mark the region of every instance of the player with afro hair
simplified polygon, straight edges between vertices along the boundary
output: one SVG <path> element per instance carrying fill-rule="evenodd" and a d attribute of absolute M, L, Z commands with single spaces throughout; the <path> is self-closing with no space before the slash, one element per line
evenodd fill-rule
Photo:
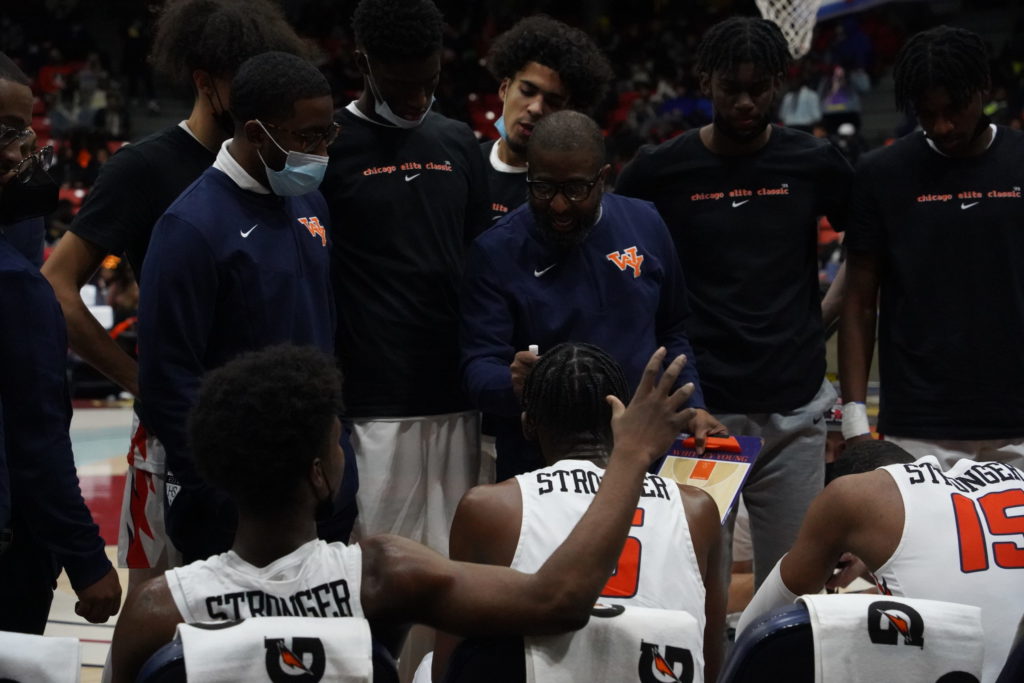
<path fill-rule="evenodd" d="M 586 33 L 545 15 L 534 15 L 521 20 L 510 29 L 496 38 L 487 56 L 487 68 L 500 82 L 498 94 L 503 104 L 501 116 L 495 124 L 501 139 L 485 142 L 481 149 L 485 156 L 492 195 L 492 217 L 494 221 L 526 201 L 525 171 L 527 166 L 526 147 L 536 123 L 547 114 L 567 108 L 590 114 L 603 100 L 614 73 L 608 60 Z"/>

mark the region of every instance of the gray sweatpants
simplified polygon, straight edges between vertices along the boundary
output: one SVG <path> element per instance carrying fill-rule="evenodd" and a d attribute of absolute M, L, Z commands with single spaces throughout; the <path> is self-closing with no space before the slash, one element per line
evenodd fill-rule
<path fill-rule="evenodd" d="M 712 412 L 727 428 L 730 434 L 761 437 L 765 443 L 742 490 L 744 502 L 749 512 L 754 561 L 755 587 L 760 585 L 780 558 L 788 551 L 795 539 L 811 501 L 823 489 L 826 428 L 823 412 L 832 406 L 836 398 L 836 392 L 829 381 L 823 381 L 821 388 L 807 404 L 786 413 L 746 414 Z M 732 533 L 735 520 L 735 508 L 723 527 L 723 551 L 726 573 L 731 566 Z"/>

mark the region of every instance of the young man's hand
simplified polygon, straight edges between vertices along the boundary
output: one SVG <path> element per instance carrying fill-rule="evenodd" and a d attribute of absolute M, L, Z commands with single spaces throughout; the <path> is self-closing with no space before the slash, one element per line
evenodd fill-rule
<path fill-rule="evenodd" d="M 110 616 L 116 615 L 120 608 L 122 590 L 119 581 L 116 569 L 111 568 L 109 572 L 96 582 L 76 592 L 79 599 L 75 606 L 75 613 L 92 623 L 99 623 L 106 622 Z"/>
<path fill-rule="evenodd" d="M 648 465 L 664 455 L 680 432 L 695 418 L 695 408 L 682 409 L 694 389 L 693 383 L 688 383 L 676 389 L 672 389 L 686 362 L 686 356 L 677 356 L 658 378 L 666 353 L 665 347 L 660 347 L 651 357 L 646 366 L 641 380 L 627 408 L 615 395 L 606 397 L 612 408 L 612 427 L 615 446 L 614 451 L 645 458 Z"/>

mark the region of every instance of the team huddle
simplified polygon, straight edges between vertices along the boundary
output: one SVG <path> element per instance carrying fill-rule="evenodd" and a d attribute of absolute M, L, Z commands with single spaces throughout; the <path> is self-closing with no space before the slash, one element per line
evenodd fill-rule
<path fill-rule="evenodd" d="M 516 658 L 542 647 L 537 639 L 584 628 L 595 604 L 686 615 L 687 663 L 647 652 L 668 680 L 716 680 L 727 661 L 726 618 L 733 526 L 705 491 L 650 474 L 681 431 L 692 434 L 699 454 L 712 435 L 758 436 L 764 443 L 742 491 L 750 522 L 756 592 L 735 627 L 738 636 L 775 609 L 834 584 L 836 567 L 851 564 L 883 594 L 980 606 L 984 645 L 981 681 L 996 681 L 1024 615 L 1024 354 L 1024 239 L 1021 197 L 1024 133 L 988 123 L 981 104 L 990 84 L 985 44 L 969 30 L 940 27 L 910 37 L 894 66 L 897 103 L 921 128 L 852 165 L 826 140 L 772 123 L 790 59 L 786 38 L 770 20 L 732 16 L 704 33 L 695 57 L 701 90 L 714 104 L 714 121 L 638 153 L 613 180 L 601 127 L 590 116 L 608 89 L 614 69 L 587 33 L 545 16 L 526 17 L 494 40 L 487 60 L 502 106 L 497 139 L 480 145 L 468 126 L 431 110 L 441 73 L 444 18 L 431 0 L 360 0 L 354 16 L 355 61 L 365 85 L 357 99 L 336 112 L 331 86 L 270 0 L 177 0 L 157 20 L 152 62 L 196 92 L 187 120 L 124 148 L 106 165 L 68 232 L 39 273 L 0 237 L 0 394 L 2 412 L 0 528 L 14 535 L 0 550 L 0 630 L 42 633 L 59 568 L 67 570 L 83 617 L 98 623 L 119 612 L 121 587 L 79 491 L 67 430 L 70 415 L 63 370 L 67 346 L 137 397 L 117 555 L 130 577 L 105 676 L 128 682 L 183 623 L 279 616 L 361 618 L 399 664 L 404 681 L 482 680 L 463 665 L 463 654 L 486 637 L 525 638 Z M 140 284 L 138 362 L 115 345 L 86 309 L 78 291 L 109 253 L 126 254 Z M 0 54 L 0 206 L 34 179 L 29 79 Z M 838 397 L 825 376 L 825 327 L 838 317 L 846 447 L 825 486 L 825 413 Z M 847 263 L 823 301 L 819 292 L 815 235 L 822 216 L 846 236 Z M 865 405 L 876 327 L 881 379 L 880 441 L 870 438 Z M 610 681 L 623 674 L 595 653 L 596 668 Z M 16 335 L 11 320 L 39 321 Z"/>

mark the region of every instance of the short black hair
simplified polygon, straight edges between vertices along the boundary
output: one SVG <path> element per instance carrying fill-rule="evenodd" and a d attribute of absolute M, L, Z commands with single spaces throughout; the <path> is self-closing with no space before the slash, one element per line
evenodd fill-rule
<path fill-rule="evenodd" d="M 546 15 L 535 15 L 523 19 L 495 39 L 487 56 L 487 67 L 497 80 L 511 79 L 530 62 L 537 62 L 556 72 L 568 91 L 568 105 L 575 109 L 588 112 L 602 102 L 614 74 L 608 60 L 589 36 L 581 30 L 569 26 Z"/>
<path fill-rule="evenodd" d="M 604 162 L 606 153 L 603 134 L 597 123 L 584 113 L 572 110 L 561 110 L 544 117 L 537 123 L 530 137 L 527 148 L 528 160 L 538 150 L 564 152 L 587 151 L 593 154 L 595 160 L 599 165 Z"/>
<path fill-rule="evenodd" d="M 940 87 L 945 88 L 955 109 L 962 109 L 974 94 L 986 91 L 991 83 L 987 48 L 981 37 L 967 29 L 939 26 L 919 33 L 910 38 L 899 52 L 893 69 L 896 105 L 902 111 L 909 111 L 932 89 Z"/>
<path fill-rule="evenodd" d="M 233 77 L 244 61 L 265 51 L 280 51 L 307 57 L 308 48 L 288 23 L 278 6 L 269 0 L 170 0 L 157 20 L 150 60 L 155 67 L 180 85 L 191 85 L 193 70 L 203 70 L 215 77 L 227 80 Z"/>
<path fill-rule="evenodd" d="M 430 0 L 361 0 L 354 12 L 352 23 L 357 45 L 376 60 L 387 63 L 427 58 L 441 50 L 444 30 L 444 20 L 439 8 Z"/>
<path fill-rule="evenodd" d="M 309 62 L 297 56 L 283 52 L 267 52 L 251 58 L 241 65 L 231 84 L 230 110 L 236 121 L 243 122 L 255 119 L 277 122 L 290 118 L 294 112 L 294 104 L 300 100 L 331 95 L 331 88 L 324 75 Z"/>
<path fill-rule="evenodd" d="M 865 473 L 887 465 L 911 463 L 915 461 L 914 457 L 901 447 L 889 441 L 872 439 L 852 443 L 847 446 L 839 457 L 829 468 L 829 481 L 847 475 Z"/>
<path fill-rule="evenodd" d="M 31 86 L 31 81 L 18 65 L 4 53 L 0 51 L 0 80 L 7 80 L 22 85 Z"/>
<path fill-rule="evenodd" d="M 522 396 L 522 405 L 527 421 L 536 428 L 548 431 L 557 442 L 567 445 L 594 444 L 612 447 L 611 409 L 606 400 L 607 395 L 614 395 L 624 403 L 628 403 L 628 389 L 624 374 L 618 363 L 599 347 L 584 343 L 562 343 L 545 352 L 525 380 Z"/>
<path fill-rule="evenodd" d="M 713 25 L 704 36 L 697 49 L 696 64 L 697 73 L 711 75 L 717 71 L 731 72 L 743 63 L 750 63 L 774 76 L 785 72 L 791 60 L 788 44 L 780 29 L 774 22 L 757 17 L 734 16 Z"/>
<path fill-rule="evenodd" d="M 296 493 L 314 458 L 325 456 L 333 422 L 343 409 L 340 373 L 333 358 L 314 348 L 289 345 L 279 345 L 240 356 L 205 377 L 189 421 L 191 445 L 199 472 L 213 485 L 225 491 L 240 507 L 280 511 L 295 503 Z"/>

